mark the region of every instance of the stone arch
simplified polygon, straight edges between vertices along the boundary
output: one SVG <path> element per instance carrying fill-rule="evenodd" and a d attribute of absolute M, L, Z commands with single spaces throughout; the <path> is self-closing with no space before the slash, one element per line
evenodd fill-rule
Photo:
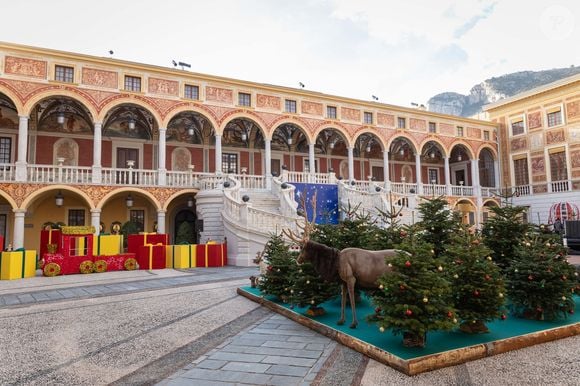
<path fill-rule="evenodd" d="M 497 150 L 488 144 L 484 144 L 478 149 L 477 154 L 477 158 L 479 159 L 481 154 L 483 150 L 489 150 L 491 153 L 495 161 L 499 160 L 498 159 L 498 157 Z"/>
<path fill-rule="evenodd" d="M 0 82 L 0 93 L 1 93 L 7 96 L 15 106 L 17 111 L 18 115 L 25 115 L 24 105 L 21 101 L 18 95 L 9 88 L 6 83 L 4 83 L 1 79 Z"/>
<path fill-rule="evenodd" d="M 313 134 L 313 138 L 316 139 L 323 131 L 327 129 L 331 130 L 335 130 L 340 133 L 344 140 L 346 144 L 349 144 L 350 135 L 347 129 L 341 123 L 337 122 L 323 122 L 323 124 L 319 125 L 315 130 Z"/>
<path fill-rule="evenodd" d="M 269 133 L 266 132 L 267 124 L 257 114 L 253 114 L 247 111 L 243 110 L 236 110 L 227 114 L 223 117 L 220 125 L 214 128 L 217 134 L 222 135 L 226 127 L 229 123 L 235 119 L 246 119 L 252 121 L 260 130 L 265 139 Z"/>
<path fill-rule="evenodd" d="M 438 146 L 439 144 L 439 149 L 443 152 L 443 156 L 447 156 L 451 154 L 450 153 L 445 145 L 439 138 L 435 137 L 426 137 L 419 145 L 419 149 L 422 150 L 425 146 L 427 144 L 430 142 L 435 142 Z"/>
<path fill-rule="evenodd" d="M 33 201 L 38 197 L 44 193 L 48 191 L 53 191 L 57 190 L 66 191 L 70 192 L 75 193 L 82 197 L 88 205 L 90 209 L 95 209 L 94 203 L 90 196 L 85 192 L 74 186 L 57 184 L 53 185 L 46 186 L 37 190 L 29 195 L 21 204 L 20 209 L 26 210 Z"/>
<path fill-rule="evenodd" d="M 132 187 L 122 187 L 112 191 L 107 194 L 97 203 L 96 208 L 98 209 L 102 209 L 109 199 L 121 193 L 127 192 L 130 193 L 137 193 L 141 194 L 146 197 L 147 197 L 151 204 L 158 210 L 162 207 L 160 203 L 155 196 L 148 191 L 143 189 Z"/>
<path fill-rule="evenodd" d="M 350 145 L 354 147 L 355 144 L 359 137 L 364 134 L 370 134 L 374 137 L 377 138 L 380 144 L 383 151 L 386 149 L 386 143 L 385 143 L 383 138 L 376 132 L 370 129 L 364 129 L 359 131 L 352 137 Z"/>
<path fill-rule="evenodd" d="M 466 141 L 462 140 L 454 140 L 449 147 L 449 154 L 451 155 L 453 151 L 453 150 L 456 146 L 463 145 L 467 152 L 470 160 L 474 160 L 474 153 L 472 147 Z"/>
<path fill-rule="evenodd" d="M 189 103 L 187 104 L 182 104 L 175 107 L 168 112 L 162 122 L 162 127 L 167 128 L 170 121 L 178 115 L 183 112 L 193 112 L 201 115 L 210 122 L 215 131 L 219 126 L 218 122 L 210 111 L 194 104 Z"/>
<path fill-rule="evenodd" d="M 17 209 L 18 209 L 18 206 L 15 200 L 7 193 L 3 190 L 0 189 L 0 197 L 4 198 L 9 204 L 10 205 L 12 210 Z"/>
<path fill-rule="evenodd" d="M 285 124 L 291 124 L 299 128 L 306 138 L 309 144 L 314 143 L 316 136 L 313 137 L 310 132 L 306 129 L 306 125 L 303 121 L 296 117 L 288 117 L 286 116 L 281 119 L 275 120 L 270 127 L 269 133 L 267 138 L 272 139 L 274 133 L 277 128 Z"/>
<path fill-rule="evenodd" d="M 179 197 L 185 194 L 190 194 L 194 195 L 197 194 L 198 190 L 196 189 L 180 189 L 180 190 L 174 193 L 166 199 L 166 200 L 163 205 L 163 210 L 166 211 L 168 210 L 169 206 L 172 202 L 174 200 L 178 197 Z"/>
<path fill-rule="evenodd" d="M 67 89 L 58 89 L 56 90 L 49 90 L 43 91 L 28 100 L 24 106 L 23 110 L 25 115 L 30 116 L 30 114 L 35 105 L 44 99 L 49 98 L 62 97 L 66 97 L 70 98 L 74 100 L 88 110 L 93 121 L 93 123 L 98 121 L 98 115 L 97 111 L 91 101 L 82 95 Z"/>
<path fill-rule="evenodd" d="M 173 171 L 187 171 L 192 159 L 190 150 L 186 147 L 180 146 L 173 149 L 171 156 L 172 163 L 171 164 Z"/>
<path fill-rule="evenodd" d="M 78 166 L 79 144 L 72 138 L 66 138 L 61 138 L 56 141 L 53 146 L 53 164 L 58 164 L 57 158 L 61 157 L 65 159 L 63 165 L 70 166 Z"/>
<path fill-rule="evenodd" d="M 403 139 L 407 141 L 409 144 L 413 146 L 413 151 L 415 152 L 419 151 L 420 148 L 414 138 L 403 134 L 399 134 L 394 136 L 393 136 L 388 140 L 387 144 L 387 148 L 390 149 L 393 143 L 394 142 L 399 139 Z"/>
<path fill-rule="evenodd" d="M 101 109 L 97 117 L 97 122 L 104 122 L 107 115 L 112 109 L 118 106 L 125 104 L 129 104 L 136 105 L 146 110 L 152 115 L 155 120 L 154 125 L 157 124 L 157 127 L 160 127 L 159 124 L 163 120 L 153 105 L 146 102 L 138 98 L 134 98 L 127 95 L 115 99 L 109 102 L 104 106 Z"/>

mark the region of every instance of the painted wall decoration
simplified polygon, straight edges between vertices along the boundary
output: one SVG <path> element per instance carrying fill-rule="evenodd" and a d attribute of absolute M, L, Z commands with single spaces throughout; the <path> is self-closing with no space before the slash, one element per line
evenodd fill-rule
<path fill-rule="evenodd" d="M 82 83 L 88 85 L 110 88 L 119 88 L 118 79 L 118 75 L 116 72 L 83 67 L 82 70 Z"/>
<path fill-rule="evenodd" d="M 301 112 L 306 114 L 317 115 L 321 116 L 323 112 L 323 107 L 321 103 L 317 103 L 305 101 L 301 101 Z"/>
<path fill-rule="evenodd" d="M 360 110 L 343 107 L 341 109 L 341 115 L 342 119 L 345 119 L 353 121 L 360 121 L 361 119 Z"/>
<path fill-rule="evenodd" d="M 467 130 L 467 136 L 470 138 L 474 138 L 479 139 L 482 137 L 480 129 L 471 127 L 468 127 Z"/>
<path fill-rule="evenodd" d="M 134 128 L 130 130 L 127 120 L 123 119 L 119 119 L 110 123 L 103 131 L 103 136 L 131 138 L 150 139 L 150 135 L 147 129 L 141 125 L 137 122 Z"/>
<path fill-rule="evenodd" d="M 511 147 L 510 147 L 512 152 L 524 149 L 527 147 L 527 140 L 524 138 L 516 138 L 511 141 Z"/>
<path fill-rule="evenodd" d="M 148 91 L 149 93 L 165 95 L 173 96 L 177 96 L 179 91 L 179 82 L 170 80 L 155 78 L 148 78 Z"/>
<path fill-rule="evenodd" d="M 377 121 L 378 125 L 383 126 L 390 127 L 394 127 L 394 115 L 379 113 L 377 113 Z"/>
<path fill-rule="evenodd" d="M 172 155 L 172 171 L 189 171 L 188 167 L 191 163 L 191 154 L 189 150 L 183 147 L 180 147 L 173 150 Z"/>
<path fill-rule="evenodd" d="M 542 127 L 542 118 L 541 113 L 540 111 L 528 114 L 527 119 L 528 127 L 529 129 L 533 129 Z"/>
<path fill-rule="evenodd" d="M 541 157 L 532 157 L 531 160 L 531 164 L 532 174 L 536 175 L 545 173 L 545 161 L 543 156 L 539 156 Z"/>
<path fill-rule="evenodd" d="M 530 142 L 530 147 L 532 151 L 534 150 L 538 150 L 543 149 L 544 144 L 543 141 L 543 135 L 540 131 L 540 133 L 536 133 L 529 136 Z"/>
<path fill-rule="evenodd" d="M 297 183 L 291 183 L 296 187 L 295 194 L 295 199 L 299 204 L 298 209 L 301 209 L 302 196 L 306 194 L 306 212 L 309 220 L 311 221 L 313 216 L 312 210 L 313 209 L 310 204 L 311 197 L 316 193 L 316 224 L 338 224 L 339 217 L 338 206 L 338 186 L 333 184 L 319 184 Z"/>
<path fill-rule="evenodd" d="M 65 113 L 65 121 L 62 125 L 57 122 L 57 114 L 52 114 L 46 117 L 43 117 L 39 123 L 37 129 L 39 131 L 55 132 L 70 133 L 84 133 L 89 134 L 93 132 L 90 125 L 81 117 L 75 114 L 69 113 Z"/>
<path fill-rule="evenodd" d="M 60 138 L 54 145 L 53 160 L 53 164 L 58 164 L 57 158 L 61 157 L 64 158 L 63 165 L 68 166 L 74 166 L 78 165 L 78 152 L 79 150 L 77 142 L 73 139 L 67 138 Z"/>
<path fill-rule="evenodd" d="M 10 56 L 5 56 L 5 73 L 10 74 L 22 75 L 27 76 L 38 78 L 47 78 L 47 61 L 42 61 L 22 58 Z"/>
<path fill-rule="evenodd" d="M 220 88 L 216 87 L 206 86 L 206 100 L 210 101 L 214 101 L 228 103 L 233 103 L 233 90 L 229 89 Z"/>
<path fill-rule="evenodd" d="M 573 120 L 580 119 L 580 100 L 577 100 L 566 104 L 567 118 L 569 120 Z"/>
<path fill-rule="evenodd" d="M 553 130 L 546 133 L 546 140 L 547 144 L 551 144 L 563 142 L 565 141 L 565 137 L 564 132 L 561 128 L 557 130 Z"/>
<path fill-rule="evenodd" d="M 572 168 L 580 168 L 580 150 L 575 150 L 570 153 L 571 160 L 571 164 Z"/>
<path fill-rule="evenodd" d="M 5 107 L 0 107 L 0 128 L 5 129 L 18 129 L 18 123 L 19 119 L 16 111 L 9 109 Z"/>
<path fill-rule="evenodd" d="M 279 97 L 272 96 L 261 94 L 257 94 L 256 98 L 257 100 L 257 107 L 271 109 L 280 110 L 281 106 L 281 101 Z"/>
<path fill-rule="evenodd" d="M 409 125 L 410 129 L 420 131 L 426 131 L 426 126 L 427 128 L 426 121 L 424 120 L 414 118 L 410 118 L 409 123 Z"/>
<path fill-rule="evenodd" d="M 439 126 L 440 133 L 442 134 L 451 135 L 455 135 L 455 127 L 452 125 L 451 124 L 441 123 Z"/>

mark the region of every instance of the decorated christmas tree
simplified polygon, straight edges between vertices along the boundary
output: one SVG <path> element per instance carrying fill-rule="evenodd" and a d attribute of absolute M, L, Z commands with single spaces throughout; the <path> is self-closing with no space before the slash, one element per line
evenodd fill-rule
<path fill-rule="evenodd" d="M 294 271 L 297 267 L 294 255 L 289 249 L 281 235 L 273 235 L 267 243 L 264 252 L 263 258 L 267 265 L 266 272 L 262 276 L 258 282 L 258 287 L 263 295 L 272 295 L 284 302 L 288 302 L 290 298 L 292 284 L 291 279 Z"/>
<path fill-rule="evenodd" d="M 301 308 L 308 306 L 307 314 L 311 316 L 316 316 L 323 315 L 325 310 L 319 305 L 340 294 L 340 287 L 338 282 L 328 282 L 322 279 L 315 270 L 312 264 L 305 262 L 297 267 L 292 273 L 291 282 L 291 294 L 289 302 Z"/>
<path fill-rule="evenodd" d="M 377 322 L 381 332 L 391 328 L 394 334 L 403 334 L 403 344 L 410 347 L 424 347 L 427 332 L 438 330 L 448 330 L 454 327 L 457 322 L 455 311 L 453 307 L 451 286 L 444 276 L 446 267 L 438 260 L 433 258 L 434 252 L 433 245 L 425 242 L 413 232 L 407 236 L 401 246 L 402 251 L 389 262 L 390 272 L 385 273 L 379 280 L 379 290 L 374 292 L 373 301 L 377 307 Z"/>
<path fill-rule="evenodd" d="M 506 293 L 503 278 L 499 269 L 492 260 L 491 252 L 483 243 L 478 234 L 471 234 L 467 226 L 462 226 L 459 231 L 450 237 L 450 242 L 446 247 L 445 258 L 451 263 L 449 272 L 453 290 L 454 303 L 458 313 L 458 317 L 462 322 L 460 326 L 461 331 L 468 333 L 478 333 L 489 332 L 485 323 L 501 317 L 505 319 L 505 315 L 502 311 Z"/>
<path fill-rule="evenodd" d="M 445 249 L 445 245 L 448 243 L 451 236 L 458 231 L 460 222 L 457 214 L 448 208 L 448 202 L 440 196 L 435 198 L 424 198 L 418 207 L 419 212 L 422 219 L 417 225 L 422 231 L 422 237 L 427 243 L 431 243 L 435 252 L 433 256 L 437 257 L 441 256 Z"/>
<path fill-rule="evenodd" d="M 506 272 L 509 297 L 513 311 L 516 315 L 531 319 L 546 320 L 552 320 L 561 317 L 566 317 L 568 313 L 573 313 L 575 304 L 572 298 L 576 284 L 575 268 L 568 263 L 566 249 L 562 244 L 559 235 L 552 233 L 545 227 L 530 233 L 519 242 L 514 243 L 514 259 L 510 267 Z"/>
<path fill-rule="evenodd" d="M 502 202 L 502 206 L 493 206 L 489 207 L 491 214 L 490 218 L 485 222 L 482 230 L 483 240 L 486 246 L 491 249 L 494 262 L 503 270 L 506 270 L 514 256 L 514 249 L 518 242 L 522 240 L 530 229 L 529 225 L 523 222 L 523 218 L 526 208 L 512 205 L 512 194 L 508 192 L 503 192 L 500 196 Z"/>

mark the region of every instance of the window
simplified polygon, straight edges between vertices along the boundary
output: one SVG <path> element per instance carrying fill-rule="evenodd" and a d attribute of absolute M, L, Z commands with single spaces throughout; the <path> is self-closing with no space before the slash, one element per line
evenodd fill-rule
<path fill-rule="evenodd" d="M 566 154 L 564 150 L 554 152 L 550 152 L 549 156 L 550 164 L 551 181 L 562 181 L 567 180 L 567 171 Z"/>
<path fill-rule="evenodd" d="M 436 123 L 434 122 L 429 122 L 429 127 L 428 125 L 429 133 L 435 133 L 437 132 L 436 127 Z"/>
<path fill-rule="evenodd" d="M 62 82 L 72 83 L 74 79 L 74 69 L 71 67 L 55 65 L 55 80 Z"/>
<path fill-rule="evenodd" d="M 238 173 L 238 155 L 234 153 L 222 153 L 222 171 L 225 173 Z"/>
<path fill-rule="evenodd" d="M 238 105 L 241 106 L 251 106 L 251 94 L 245 93 L 238 93 Z"/>
<path fill-rule="evenodd" d="M 327 118 L 332 119 L 337 119 L 337 108 L 334 106 L 327 106 Z"/>
<path fill-rule="evenodd" d="M 9 137 L 0 137 L 0 163 L 10 163 L 11 161 L 11 145 L 12 139 Z"/>
<path fill-rule="evenodd" d="M 512 133 L 513 136 L 523 134 L 525 130 L 524 128 L 524 124 L 523 120 L 518 121 L 514 122 L 511 123 Z"/>
<path fill-rule="evenodd" d="M 198 100 L 199 98 L 199 88 L 198 86 L 188 85 L 186 83 L 184 90 L 184 97 L 187 99 Z"/>
<path fill-rule="evenodd" d="M 69 209 L 68 212 L 68 225 L 71 226 L 84 226 L 85 224 L 85 210 L 83 209 Z"/>
<path fill-rule="evenodd" d="M 463 137 L 464 135 L 464 131 L 463 127 L 457 126 L 457 136 L 459 137 Z"/>
<path fill-rule="evenodd" d="M 131 91 L 140 92 L 141 90 L 141 78 L 132 76 L 125 76 L 125 80 L 124 89 L 127 91 Z"/>
<path fill-rule="evenodd" d="M 489 131 L 485 131 L 484 130 L 483 135 L 485 141 L 489 141 L 490 139 L 490 133 Z"/>
<path fill-rule="evenodd" d="M 373 122 L 373 114 L 370 112 L 364 112 L 364 123 L 367 124 L 372 124 Z"/>
<path fill-rule="evenodd" d="M 429 168 L 428 171 L 428 183 L 433 184 L 439 184 L 439 176 L 438 169 L 433 168 Z"/>
<path fill-rule="evenodd" d="M 551 127 L 556 126 L 562 124 L 562 120 L 561 111 L 559 110 L 557 111 L 551 112 L 547 114 L 547 119 L 548 127 Z"/>
<path fill-rule="evenodd" d="M 406 126 L 406 119 L 401 117 L 398 117 L 397 124 L 397 128 L 405 128 Z"/>
<path fill-rule="evenodd" d="M 143 232 L 145 229 L 145 223 L 144 225 L 145 219 L 145 211 L 136 209 L 137 210 L 130 210 L 130 213 L 129 220 L 134 223 L 137 224 L 139 232 Z"/>
<path fill-rule="evenodd" d="M 291 113 L 295 113 L 297 112 L 297 108 L 296 101 L 294 100 L 285 100 L 285 111 Z"/>
<path fill-rule="evenodd" d="M 310 168 L 309 159 L 306 157 L 304 157 L 303 160 L 303 171 L 307 173 L 311 172 L 310 171 Z M 317 159 L 315 159 L 315 172 L 318 172 L 319 170 L 319 160 Z"/>
<path fill-rule="evenodd" d="M 514 169 L 515 185 L 517 186 L 528 185 L 529 183 L 528 167 L 527 162 L 527 158 L 523 158 L 519 159 L 516 159 L 513 161 L 514 165 Z"/>

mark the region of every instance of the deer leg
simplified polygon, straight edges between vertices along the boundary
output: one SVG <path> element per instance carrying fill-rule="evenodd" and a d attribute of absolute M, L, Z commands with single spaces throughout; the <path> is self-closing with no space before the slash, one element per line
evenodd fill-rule
<path fill-rule="evenodd" d="M 348 327 L 352 328 L 356 328 L 358 324 L 356 313 L 355 296 L 354 291 L 355 283 L 356 279 L 352 278 L 350 278 L 347 283 L 348 289 L 349 301 L 350 299 L 352 314 L 352 322 L 350 326 Z"/>
<path fill-rule="evenodd" d="M 345 321 L 345 310 L 346 304 L 347 288 L 346 283 L 343 282 L 341 285 L 341 315 L 340 320 L 336 321 L 338 325 L 343 325 Z"/>

